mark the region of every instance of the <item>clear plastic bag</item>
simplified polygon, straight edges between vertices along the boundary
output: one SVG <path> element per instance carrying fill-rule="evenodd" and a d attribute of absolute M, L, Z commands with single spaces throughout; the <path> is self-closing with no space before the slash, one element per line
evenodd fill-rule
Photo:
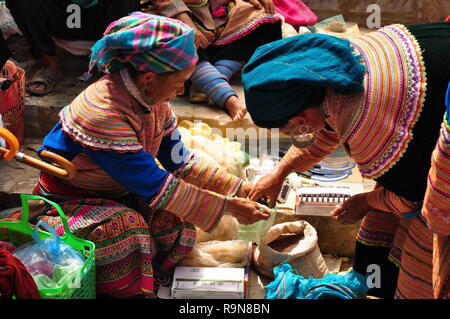
<path fill-rule="evenodd" d="M 259 244 L 262 238 L 274 223 L 276 214 L 276 209 L 271 209 L 271 214 L 267 220 L 261 220 L 255 223 L 250 225 L 246 225 L 240 224 L 238 232 L 238 239 L 253 242 Z M 267 206 L 264 207 L 268 208 Z"/>
<path fill-rule="evenodd" d="M 43 221 L 39 221 L 35 227 L 32 236 L 35 241 L 25 244 L 14 251 L 13 255 L 19 259 L 25 266 L 36 282 L 38 288 L 53 288 L 60 287 L 66 283 L 73 285 L 81 282 L 81 278 L 73 278 L 78 275 L 80 270 L 84 266 L 85 259 L 82 254 L 68 245 L 61 241 L 55 230 Z M 51 238 L 40 239 L 37 232 L 38 227 L 43 227 L 47 232 L 51 234 Z"/>

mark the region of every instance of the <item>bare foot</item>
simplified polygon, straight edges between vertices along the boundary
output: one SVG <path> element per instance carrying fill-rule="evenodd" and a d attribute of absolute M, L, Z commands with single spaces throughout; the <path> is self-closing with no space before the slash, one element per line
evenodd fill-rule
<path fill-rule="evenodd" d="M 225 103 L 225 107 L 228 111 L 233 121 L 234 122 L 238 122 L 246 115 L 247 111 L 245 104 L 236 96 L 232 96 L 226 100 Z"/>

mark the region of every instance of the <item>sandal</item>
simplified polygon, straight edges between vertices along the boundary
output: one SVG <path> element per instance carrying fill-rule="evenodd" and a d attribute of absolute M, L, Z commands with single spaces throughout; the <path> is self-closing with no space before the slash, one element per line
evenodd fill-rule
<path fill-rule="evenodd" d="M 189 91 L 189 101 L 194 104 L 207 103 L 209 102 L 209 100 L 208 96 L 204 93 L 197 90 L 194 85 L 191 85 Z"/>
<path fill-rule="evenodd" d="M 31 94 L 38 95 L 44 95 L 50 93 L 53 89 L 56 83 L 57 78 L 49 69 L 42 67 L 34 74 L 32 78 L 26 85 L 27 92 Z M 30 84 L 41 84 L 45 85 L 46 88 L 43 90 L 36 90 L 29 87 Z"/>

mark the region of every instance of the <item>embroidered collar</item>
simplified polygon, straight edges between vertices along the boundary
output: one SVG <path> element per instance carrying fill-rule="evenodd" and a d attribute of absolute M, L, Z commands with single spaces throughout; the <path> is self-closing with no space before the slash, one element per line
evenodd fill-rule
<path fill-rule="evenodd" d="M 127 90 L 133 98 L 134 98 L 149 111 L 151 112 L 152 110 L 152 105 L 151 105 L 146 102 L 145 102 L 130 75 L 127 69 L 123 67 L 120 71 L 120 75 L 124 83 Z"/>

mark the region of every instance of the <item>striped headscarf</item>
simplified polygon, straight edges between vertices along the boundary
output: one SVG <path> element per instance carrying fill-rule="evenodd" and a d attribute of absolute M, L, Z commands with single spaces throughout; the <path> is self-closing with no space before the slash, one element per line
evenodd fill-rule
<path fill-rule="evenodd" d="M 196 64 L 198 58 L 194 42 L 194 32 L 192 28 L 177 20 L 155 15 L 139 12 L 135 12 L 110 24 L 106 30 L 103 37 L 91 49 L 90 71 L 96 65 L 103 73 L 110 73 L 122 69 L 128 63 L 141 72 L 153 72 L 157 73 L 172 72 L 185 69 Z"/>

